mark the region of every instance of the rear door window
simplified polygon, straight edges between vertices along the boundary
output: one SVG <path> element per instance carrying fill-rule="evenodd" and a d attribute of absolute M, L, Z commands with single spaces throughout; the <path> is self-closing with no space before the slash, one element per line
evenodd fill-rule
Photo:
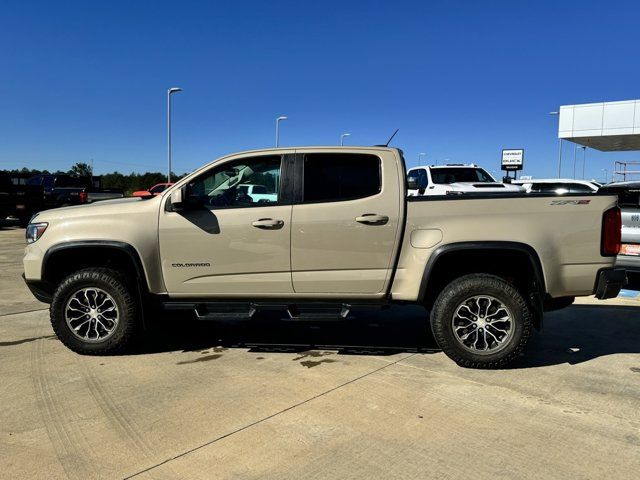
<path fill-rule="evenodd" d="M 382 179 L 380 158 L 374 155 L 360 154 L 330 153 L 326 154 L 308 154 L 304 156 L 303 169 L 303 186 L 302 199 L 303 203 L 332 202 L 351 200 L 362 198 L 378 194 L 381 190 Z"/>

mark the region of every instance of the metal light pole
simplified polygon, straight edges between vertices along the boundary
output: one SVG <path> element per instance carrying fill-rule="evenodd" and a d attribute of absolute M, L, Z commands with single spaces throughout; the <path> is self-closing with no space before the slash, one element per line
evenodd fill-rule
<path fill-rule="evenodd" d="M 561 174 L 562 154 L 562 149 L 563 145 L 562 138 L 559 138 L 559 144 L 558 165 L 558 178 L 561 178 Z M 554 112 L 549 112 L 550 115 L 557 115 L 559 116 L 560 111 L 552 111 Z"/>
<path fill-rule="evenodd" d="M 576 164 L 577 150 L 580 146 L 579 145 L 575 145 L 573 159 L 573 179 L 576 179 Z"/>
<path fill-rule="evenodd" d="M 275 143 L 276 149 L 279 145 L 279 125 L 280 121 L 285 120 L 289 117 L 286 116 L 279 116 L 276 120 L 276 139 Z"/>
<path fill-rule="evenodd" d="M 608 179 L 608 170 L 606 169 L 602 169 L 600 170 L 604 172 L 604 183 L 607 183 Z"/>
<path fill-rule="evenodd" d="M 586 151 L 587 147 L 585 146 L 580 147 L 583 149 L 583 159 L 582 176 L 583 181 L 585 178 L 585 171 L 586 155 Z"/>
<path fill-rule="evenodd" d="M 426 153 L 422 152 L 418 154 L 418 165 L 420 165 L 421 157 L 426 156 Z"/>
<path fill-rule="evenodd" d="M 171 133 L 171 94 L 182 91 L 182 89 L 177 87 L 172 87 L 167 90 L 167 148 L 168 164 L 167 179 L 167 183 L 171 183 L 171 166 L 172 156 Z"/>
<path fill-rule="evenodd" d="M 340 145 L 343 146 L 344 144 L 344 138 L 352 135 L 349 133 L 342 133 L 340 137 Z"/>

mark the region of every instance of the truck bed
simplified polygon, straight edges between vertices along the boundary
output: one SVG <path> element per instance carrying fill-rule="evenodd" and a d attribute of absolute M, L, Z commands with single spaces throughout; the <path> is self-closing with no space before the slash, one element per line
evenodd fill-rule
<path fill-rule="evenodd" d="M 594 287 L 594 269 L 611 266 L 611 258 L 601 256 L 600 249 L 602 230 L 602 217 L 605 211 L 615 206 L 617 202 L 616 196 L 600 194 L 573 194 L 560 196 L 552 194 L 473 195 L 430 197 L 408 197 L 407 202 L 407 220 L 398 268 L 392 292 L 395 299 L 415 298 L 419 285 L 415 280 L 425 269 L 428 260 L 437 248 L 453 243 L 512 242 L 530 246 L 539 257 L 547 290 L 551 296 L 575 296 L 592 294 Z M 571 221 L 571 228 L 567 228 L 567 221 Z"/>

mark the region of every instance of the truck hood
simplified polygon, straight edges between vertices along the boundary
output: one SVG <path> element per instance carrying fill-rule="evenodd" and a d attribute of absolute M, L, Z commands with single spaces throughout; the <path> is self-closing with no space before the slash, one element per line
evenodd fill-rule
<path fill-rule="evenodd" d="M 89 217 L 107 215 L 127 214 L 144 210 L 148 210 L 150 207 L 156 209 L 149 204 L 155 204 L 160 202 L 160 196 L 150 198 L 130 197 L 107 200 L 81 205 L 57 208 L 40 212 L 34 217 L 33 221 L 44 222 L 58 221 L 70 218 Z"/>

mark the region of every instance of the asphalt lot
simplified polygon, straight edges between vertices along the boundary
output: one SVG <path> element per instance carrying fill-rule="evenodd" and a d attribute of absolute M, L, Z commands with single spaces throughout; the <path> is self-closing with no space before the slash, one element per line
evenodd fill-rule
<path fill-rule="evenodd" d="M 544 335 L 535 335 L 526 356 L 510 370 L 478 371 L 459 368 L 439 352 L 424 326 L 424 311 L 416 307 L 400 307 L 380 312 L 361 312 L 350 322 L 316 324 L 283 322 L 276 316 L 238 324 L 198 324 L 178 315 L 159 324 L 135 354 L 107 357 L 82 357 L 69 351 L 53 337 L 45 305 L 33 299 L 20 278 L 24 231 L 5 224 L 0 230 L 0 436 L 1 478 L 104 478 L 301 479 L 410 478 L 537 479 L 637 478 L 640 467 L 640 298 L 599 302 L 587 299 L 563 311 L 546 314 Z"/>

